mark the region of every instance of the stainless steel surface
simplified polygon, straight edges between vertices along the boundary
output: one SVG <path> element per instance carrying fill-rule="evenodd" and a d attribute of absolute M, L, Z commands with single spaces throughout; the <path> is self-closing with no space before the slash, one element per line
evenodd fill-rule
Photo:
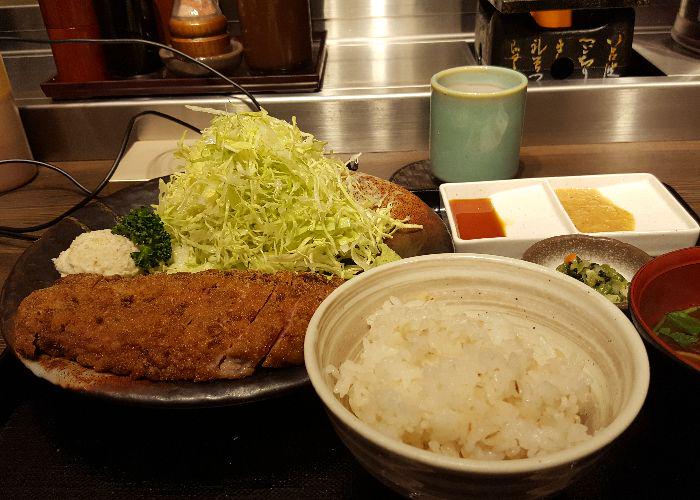
<path fill-rule="evenodd" d="M 327 70 L 323 86 L 324 91 L 335 92 L 346 89 L 389 89 L 420 86 L 428 84 L 432 75 L 447 67 L 477 64 L 468 43 L 464 39 L 446 40 L 439 40 L 390 42 L 379 40 L 360 43 L 335 43 L 330 46 Z"/>
<path fill-rule="evenodd" d="M 376 40 L 371 43 L 333 42 L 330 47 L 323 91 L 319 93 L 259 97 L 261 104 L 273 114 L 286 119 L 296 116 L 301 126 L 327 141 L 338 151 L 375 151 L 426 148 L 427 85 L 432 74 L 444 68 L 475 63 L 466 41 L 461 38 L 413 42 Z M 20 101 L 22 115 L 35 156 L 50 160 L 74 158 L 109 158 L 115 155 L 125 125 L 133 114 L 146 109 L 154 109 L 172 114 L 201 126 L 208 124 L 209 117 L 186 109 L 185 104 L 236 109 L 246 109 L 234 99 L 224 97 L 97 100 L 88 102 L 54 103 L 49 99 L 25 96 Z M 180 128 L 156 119 L 147 119 L 142 122 L 137 135 L 140 140 L 164 139 L 178 137 L 183 132 Z M 378 124 L 380 129 L 370 129 L 368 124 Z"/>
<path fill-rule="evenodd" d="M 669 76 L 686 76 L 695 75 L 700 76 L 700 55 L 692 52 L 680 46 L 671 38 L 667 32 L 663 33 L 651 33 L 644 36 L 638 36 L 635 40 L 633 46 L 636 51 L 647 60 L 653 64 L 665 74 Z"/>
<path fill-rule="evenodd" d="M 46 37 L 46 32 L 38 6 L 35 2 L 19 2 L 14 0 L 9 2 L 0 3 L 0 34 L 14 35 L 19 34 L 26 37 Z M 4 51 L 15 50 L 32 50 L 36 48 L 34 45 L 17 42 L 0 42 L 0 50 Z"/>
<path fill-rule="evenodd" d="M 328 60 L 323 90 L 315 94 L 261 95 L 258 99 L 271 114 L 287 119 L 296 116 L 300 126 L 327 141 L 334 150 L 343 152 L 374 151 L 427 150 L 430 76 L 441 69 L 473 63 L 467 44 L 473 40 L 473 3 L 455 0 L 405 1 L 398 0 L 345 2 L 338 0 L 312 1 L 312 10 L 320 23 L 330 32 Z M 670 46 L 670 25 L 658 26 L 654 23 L 672 22 L 678 2 L 661 11 L 645 11 L 650 26 L 637 26 L 634 47 L 670 76 L 649 77 L 642 67 L 641 76 L 613 79 L 537 82 L 529 85 L 524 136 L 525 145 L 619 142 L 653 140 L 688 140 L 700 138 L 700 80 L 695 59 L 685 58 Z M 144 109 L 156 109 L 204 126 L 210 117 L 185 109 L 184 104 L 233 109 L 246 109 L 233 97 L 107 99 L 70 102 L 53 102 L 42 95 L 37 85 L 53 71 L 49 50 L 5 52 L 24 121 L 35 156 L 47 160 L 102 159 L 114 157 L 124 127 L 132 115 Z M 139 140 L 171 139 L 179 137 L 182 130 L 165 122 L 148 119 L 137 128 Z"/>
<path fill-rule="evenodd" d="M 35 50 L 31 51 L 9 51 L 2 54 L 4 62 L 7 68 L 14 94 L 19 99 L 46 99 L 39 85 L 40 83 L 49 79 L 56 74 L 56 69 L 52 55 L 50 50 Z"/>

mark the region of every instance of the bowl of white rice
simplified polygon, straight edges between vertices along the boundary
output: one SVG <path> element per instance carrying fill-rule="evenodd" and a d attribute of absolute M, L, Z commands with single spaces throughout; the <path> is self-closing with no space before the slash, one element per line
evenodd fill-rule
<path fill-rule="evenodd" d="M 596 291 L 557 272 L 523 261 L 502 257 L 471 254 L 444 254 L 410 258 L 379 267 L 347 281 L 323 302 L 309 323 L 305 343 L 305 364 L 314 388 L 324 403 L 337 433 L 362 465 L 380 480 L 404 495 L 438 497 L 537 497 L 558 492 L 582 474 L 633 421 L 646 398 L 650 368 L 643 342 L 624 314 Z"/>

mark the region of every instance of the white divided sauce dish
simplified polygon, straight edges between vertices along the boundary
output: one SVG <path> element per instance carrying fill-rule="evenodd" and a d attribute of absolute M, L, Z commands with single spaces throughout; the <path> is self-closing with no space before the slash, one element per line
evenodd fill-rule
<path fill-rule="evenodd" d="M 520 258 L 525 250 L 536 242 L 552 236 L 581 233 L 572 222 L 556 195 L 555 190 L 562 188 L 587 188 L 596 189 L 616 205 L 631 213 L 635 220 L 635 229 L 631 231 L 585 233 L 613 238 L 631 244 L 654 256 L 677 249 L 694 246 L 700 234 L 700 226 L 654 175 L 643 173 L 538 178 L 464 183 L 445 183 L 440 186 L 441 201 L 446 211 L 456 251 L 462 252 L 485 253 Z M 504 223 L 505 237 L 487 238 L 466 240 L 459 237 L 456 221 L 449 200 L 489 198 L 496 212 Z"/>

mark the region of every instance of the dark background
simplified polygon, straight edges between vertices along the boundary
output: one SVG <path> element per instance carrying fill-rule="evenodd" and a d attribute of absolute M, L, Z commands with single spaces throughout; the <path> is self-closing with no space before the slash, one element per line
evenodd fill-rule
<path fill-rule="evenodd" d="M 0 498 L 143 498 L 192 496 L 254 498 L 388 498 L 394 494 L 362 469 L 336 436 L 317 397 L 310 386 L 285 397 L 237 407 L 184 410 L 164 410 L 121 406 L 68 393 L 37 379 L 8 354 L 0 362 Z M 652 373 L 649 395 L 641 414 L 589 473 L 564 491 L 559 498 L 693 498 L 697 495 L 700 470 L 698 429 L 700 377 L 649 348 Z"/>

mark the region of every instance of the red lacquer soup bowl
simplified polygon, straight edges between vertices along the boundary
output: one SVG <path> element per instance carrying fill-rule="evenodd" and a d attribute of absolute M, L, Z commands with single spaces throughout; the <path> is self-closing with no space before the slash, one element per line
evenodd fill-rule
<path fill-rule="evenodd" d="M 700 306 L 700 247 L 692 247 L 671 252 L 660 256 L 644 265 L 635 275 L 630 287 L 629 298 L 630 310 L 633 322 L 643 338 L 655 347 L 695 372 L 700 374 L 700 342 L 685 350 L 669 338 L 654 332 L 654 328 L 663 319 L 665 314 L 674 311 L 684 310 L 696 306 Z"/>

